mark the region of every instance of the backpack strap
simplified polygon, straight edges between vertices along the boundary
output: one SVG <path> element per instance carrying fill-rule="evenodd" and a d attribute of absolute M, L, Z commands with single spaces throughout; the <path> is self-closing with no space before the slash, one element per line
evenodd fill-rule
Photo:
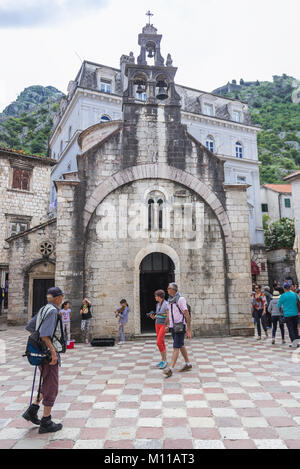
<path fill-rule="evenodd" d="M 183 324 L 184 322 L 184 318 L 185 318 L 184 314 L 176 302 L 176 305 L 179 311 L 182 315 L 183 316 L 182 321 Z M 173 323 L 174 326 L 173 308 L 173 303 L 171 303 L 171 311 Z"/>
<path fill-rule="evenodd" d="M 40 311 L 38 314 L 42 314 L 41 315 L 42 318 L 37 330 L 39 333 L 39 331 L 44 320 L 46 318 L 47 312 L 45 314 L 43 318 L 42 315 L 47 306 L 46 304 Z"/>
<path fill-rule="evenodd" d="M 178 303 L 176 301 L 176 305 L 181 314 L 184 316 L 184 312 L 182 312 L 181 308 L 180 308 Z M 179 299 L 182 298 L 181 296 Z"/>

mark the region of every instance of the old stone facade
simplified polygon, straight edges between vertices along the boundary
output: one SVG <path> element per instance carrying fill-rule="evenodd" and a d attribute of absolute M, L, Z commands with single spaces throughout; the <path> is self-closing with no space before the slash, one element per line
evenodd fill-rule
<path fill-rule="evenodd" d="M 80 330 L 79 308 L 83 297 L 87 296 L 93 304 L 92 336 L 117 336 L 117 324 L 113 313 L 122 298 L 126 298 L 131 310 L 126 331 L 129 336 L 135 336 L 147 331 L 145 316 L 156 288 L 166 288 L 170 280 L 175 280 L 192 308 L 193 332 L 198 335 L 253 334 L 253 323 L 250 312 L 251 272 L 247 192 L 248 184 L 224 184 L 224 160 L 212 153 L 188 132 L 187 127 L 182 124 L 180 98 L 173 83 L 176 72 L 169 55 L 165 65 L 160 53 L 160 37 L 152 25 L 147 25 L 139 37 L 141 52 L 136 64 L 133 58 L 126 63 L 125 72 L 128 82 L 123 97 L 123 120 L 97 124 L 82 132 L 78 140 L 81 151 L 77 158 L 78 173 L 70 173 L 55 182 L 57 193 L 57 221 L 15 238 L 11 241 L 11 249 L 21 256 L 24 251 L 26 242 L 30 242 L 31 256 L 37 239 L 55 239 L 55 283 L 61 287 L 72 304 L 72 331 L 75 336 Z M 137 84 L 147 89 L 146 101 L 135 102 L 135 88 Z M 147 65 L 146 52 L 153 51 L 154 65 Z M 54 251 L 48 258 L 49 263 L 54 262 Z"/>
<path fill-rule="evenodd" d="M 55 282 L 55 253 L 56 231 L 56 220 L 54 219 L 39 225 L 25 232 L 10 238 L 9 243 L 9 294 L 8 323 L 13 325 L 26 323 L 46 302 L 46 293 L 47 287 L 54 286 Z"/>
<path fill-rule="evenodd" d="M 9 249 L 9 244 L 6 239 L 21 232 L 25 231 L 38 224 L 47 217 L 49 202 L 49 194 L 51 167 L 55 164 L 52 159 L 27 155 L 19 152 L 0 147 L 0 199 L 1 203 L 0 216 L 0 286 L 4 286 L 6 281 L 8 281 L 8 275 L 10 258 Z"/>

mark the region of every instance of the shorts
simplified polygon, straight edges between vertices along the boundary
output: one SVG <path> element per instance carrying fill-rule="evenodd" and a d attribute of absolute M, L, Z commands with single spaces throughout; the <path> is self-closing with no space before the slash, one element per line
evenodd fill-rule
<path fill-rule="evenodd" d="M 186 326 L 184 326 L 184 331 L 181 333 L 177 333 L 176 335 L 173 331 L 173 328 L 170 329 L 173 339 L 173 348 L 175 349 L 179 349 L 183 347 L 184 345 L 184 341 L 186 330 Z"/>

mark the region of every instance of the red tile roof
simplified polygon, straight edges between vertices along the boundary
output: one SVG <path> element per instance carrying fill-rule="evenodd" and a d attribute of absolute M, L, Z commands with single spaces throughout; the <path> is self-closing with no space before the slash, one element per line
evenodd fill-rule
<path fill-rule="evenodd" d="M 264 184 L 263 187 L 274 191 L 280 193 L 292 193 L 292 188 L 291 184 Z"/>
<path fill-rule="evenodd" d="M 297 171 L 285 177 L 284 180 L 289 180 L 294 178 L 300 176 L 300 170 Z"/>

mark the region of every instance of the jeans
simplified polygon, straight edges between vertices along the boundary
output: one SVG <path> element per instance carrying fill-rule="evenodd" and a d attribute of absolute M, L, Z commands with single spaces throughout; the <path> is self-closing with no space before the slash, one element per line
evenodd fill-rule
<path fill-rule="evenodd" d="M 291 342 L 292 342 L 300 337 L 298 335 L 298 330 L 297 326 L 298 322 L 298 314 L 297 316 L 287 317 L 285 319 L 288 329 Z"/>
<path fill-rule="evenodd" d="M 262 317 L 263 310 L 258 310 L 254 309 L 253 314 L 254 319 L 256 320 L 257 330 L 258 336 L 261 337 L 261 324 L 265 332 L 267 330 L 265 320 L 263 316 Z"/>
<path fill-rule="evenodd" d="M 282 340 L 284 340 L 285 336 L 285 332 L 284 325 L 280 320 L 280 316 L 272 316 L 272 338 L 275 339 L 277 330 L 277 325 L 279 322 L 279 325 L 281 333 Z"/>
<path fill-rule="evenodd" d="M 120 322 L 119 324 L 119 328 L 120 342 L 125 342 L 124 324 Z"/>

